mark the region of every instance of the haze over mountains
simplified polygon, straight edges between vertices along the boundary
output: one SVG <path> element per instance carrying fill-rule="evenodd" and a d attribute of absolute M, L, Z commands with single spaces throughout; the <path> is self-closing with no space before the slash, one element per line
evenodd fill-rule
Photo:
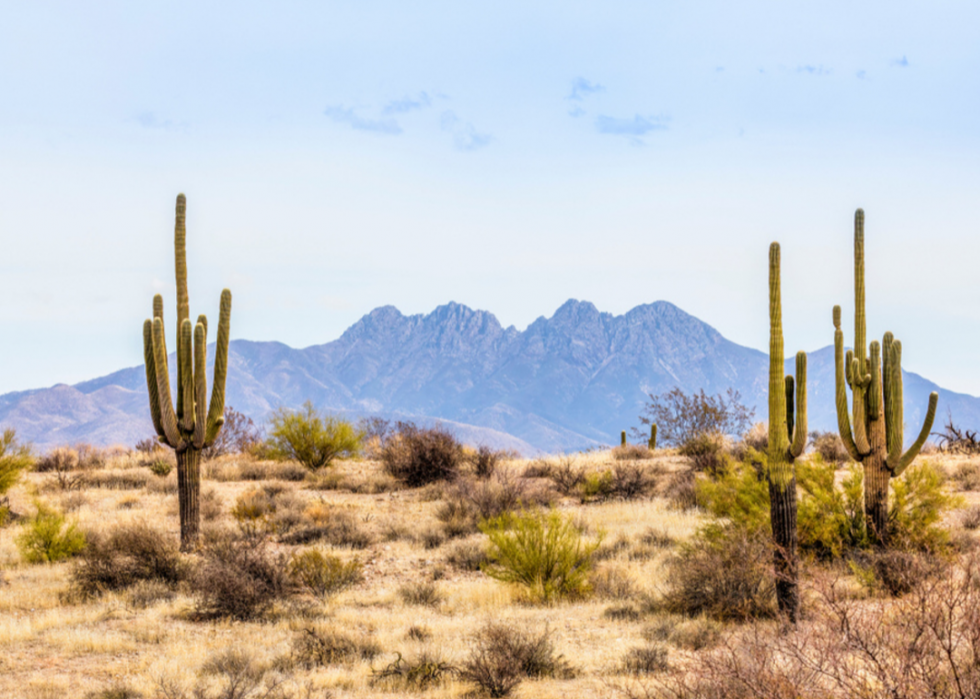
<path fill-rule="evenodd" d="M 702 388 L 710 394 L 737 388 L 745 404 L 757 406 L 756 420 L 766 420 L 767 354 L 727 341 L 715 329 L 664 300 L 639 306 L 620 316 L 599 312 L 590 302 L 568 300 L 549 318 L 541 317 L 523 331 L 502 327 L 493 314 L 450 302 L 427 315 L 405 316 L 392 306 L 379 307 L 363 317 L 335 341 L 298 350 L 277 342 L 231 341 L 226 403 L 261 423 L 276 406 L 296 407 L 311 399 L 317 406 L 354 415 L 381 414 L 389 417 L 447 421 L 465 441 L 517 449 L 525 453 L 574 449 L 618 442 L 619 431 L 635 425 L 649 394 L 667 391 L 677 385 L 688 393 Z M 78 384 L 0 395 L 0 425 L 15 427 L 20 435 L 41 447 L 84 441 L 96 444 L 128 444 L 152 434 L 142 365 Z M 975 427 L 980 421 L 980 399 L 942 389 L 918 375 L 905 372 L 906 436 L 914 440 L 931 390 L 940 391 L 940 418 L 950 409 L 958 424 Z M 835 430 L 833 350 L 827 347 L 809 353 L 809 428 Z"/>

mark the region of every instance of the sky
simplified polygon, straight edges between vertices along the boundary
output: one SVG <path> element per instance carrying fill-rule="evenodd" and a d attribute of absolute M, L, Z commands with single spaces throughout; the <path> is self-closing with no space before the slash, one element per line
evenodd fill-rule
<path fill-rule="evenodd" d="M 232 337 L 305 346 L 329 342 L 374 307 L 391 304 L 407 314 L 427 313 L 450 300 L 493 312 L 502 324 L 522 328 L 574 297 L 617 315 L 662 298 L 703 320 L 733 341 L 766 351 L 768 344 L 768 245 L 781 242 L 786 353 L 832 344 L 831 307 L 842 304 L 847 342 L 853 337 L 853 212 L 861 206 L 867 214 L 867 305 L 869 338 L 891 331 L 903 342 L 904 367 L 953 390 L 980 395 L 980 286 L 975 269 L 980 250 L 980 3 L 971 2 L 506 2 L 284 2 L 15 2 L 5 4 L 0 41 L 0 393 L 89 379 L 142 362 L 141 329 L 159 292 L 173 318 L 173 207 L 177 192 L 186 192 L 191 313 L 216 316 L 221 288 L 233 290 Z"/>

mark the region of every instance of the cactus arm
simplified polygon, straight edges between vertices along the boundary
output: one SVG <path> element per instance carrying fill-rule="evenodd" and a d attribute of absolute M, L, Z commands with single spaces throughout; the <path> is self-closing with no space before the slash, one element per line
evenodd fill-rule
<path fill-rule="evenodd" d="M 885 337 L 886 359 L 884 377 L 886 444 L 887 453 L 886 464 L 892 471 L 901 461 L 902 451 L 904 447 L 904 407 L 903 380 L 901 370 L 901 342 L 895 341 L 889 332 Z"/>
<path fill-rule="evenodd" d="M 910 465 L 917 455 L 928 438 L 934 422 L 938 401 L 938 393 L 933 391 L 930 395 L 926 416 L 922 428 L 918 437 L 902 457 L 900 462 L 893 470 L 895 476 L 899 476 Z"/>
<path fill-rule="evenodd" d="M 793 439 L 794 422 L 795 420 L 794 411 L 795 405 L 794 401 L 795 385 L 794 377 L 791 375 L 786 375 L 784 381 L 786 405 L 786 417 L 787 433 L 789 441 Z"/>
<path fill-rule="evenodd" d="M 845 380 L 845 359 L 843 333 L 840 327 L 840 318 L 839 307 L 835 307 L 834 317 L 835 321 L 835 399 L 839 433 L 842 441 L 849 455 L 856 461 L 860 461 L 862 457 L 853 439 L 848 408 L 847 393 L 847 386 Z"/>
<path fill-rule="evenodd" d="M 194 387 L 193 364 L 192 333 L 190 321 L 185 319 L 181 325 L 178 349 L 178 366 L 183 368 L 179 375 L 183 381 L 178 387 L 182 400 L 184 411 L 183 416 L 178 415 L 178 421 L 183 434 L 191 433 L 194 428 Z"/>
<path fill-rule="evenodd" d="M 656 449 L 657 435 L 657 426 L 654 422 L 651 426 L 651 430 L 650 437 L 648 443 L 648 447 L 651 451 Z"/>
<path fill-rule="evenodd" d="M 189 300 L 187 286 L 186 242 L 186 197 L 179 193 L 176 203 L 175 228 L 175 271 L 177 295 L 177 331 L 178 342 L 181 342 L 183 321 L 189 318 Z M 191 380 L 192 370 L 189 365 L 184 365 L 178 358 L 178 372 L 177 383 L 178 387 L 184 386 L 185 382 Z M 193 414 L 184 416 L 184 391 L 178 390 L 176 413 L 178 420 L 185 424 L 193 418 Z"/>
<path fill-rule="evenodd" d="M 205 314 L 200 314 L 197 319 L 197 323 L 203 325 L 205 337 L 206 339 L 208 327 L 208 322 Z"/>
<path fill-rule="evenodd" d="M 796 354 L 796 420 L 795 431 L 792 435 L 793 440 L 790 449 L 790 455 L 794 459 L 800 456 L 806 447 L 808 432 L 806 383 L 807 383 L 807 354 L 801 351 Z"/>
<path fill-rule="evenodd" d="M 205 439 L 207 415 L 206 340 L 206 325 L 199 321 L 194 330 L 194 413 L 195 421 L 194 425 L 193 442 L 195 449 L 203 448 Z"/>
<path fill-rule="evenodd" d="M 854 360 L 853 351 L 851 350 L 847 350 L 845 356 L 845 361 L 846 379 L 847 385 L 853 389 L 854 385 L 853 381 L 854 381 L 852 370 Z"/>
<path fill-rule="evenodd" d="M 160 412 L 159 397 L 154 356 L 152 330 L 153 324 L 152 320 L 148 319 L 143 324 L 144 359 L 152 422 L 157 435 L 163 435 Z"/>
<path fill-rule="evenodd" d="M 165 346 L 163 322 L 161 318 L 155 318 L 153 322 L 153 341 L 158 395 L 159 399 L 158 404 L 161 414 L 162 435 L 168 445 L 175 449 L 183 447 L 171 399 L 171 394 L 167 358 Z"/>
<path fill-rule="evenodd" d="M 855 213 L 854 254 L 855 282 L 855 336 L 854 353 L 859 362 L 859 373 L 855 374 L 856 378 L 862 376 L 866 373 L 866 321 L 864 243 L 864 214 L 863 209 L 857 209 Z"/>
<path fill-rule="evenodd" d="M 214 375 L 211 400 L 207 420 L 207 426 L 205 438 L 205 445 L 212 444 L 224 422 L 225 385 L 226 381 L 232 297 L 230 290 L 223 289 L 221 296 L 214 368 Z"/>
<path fill-rule="evenodd" d="M 880 346 L 877 341 L 873 341 L 870 346 L 870 378 L 871 378 L 867 395 L 867 415 L 869 420 L 877 420 L 880 412 L 881 404 L 881 361 Z"/>
<path fill-rule="evenodd" d="M 893 346 L 894 338 L 892 332 L 886 332 L 883 338 L 881 348 L 881 362 L 882 390 L 884 405 L 885 432 L 886 436 L 886 448 L 890 454 L 893 448 L 894 418 L 894 408 L 895 404 L 892 399 L 894 359 L 894 350 Z"/>
<path fill-rule="evenodd" d="M 774 241 L 770 246 L 769 267 L 769 298 L 770 330 L 768 408 L 769 426 L 769 437 L 767 465 L 770 488 L 777 487 L 781 490 L 785 489 L 791 481 L 793 471 L 788 459 L 789 438 L 787 428 L 787 418 L 790 413 L 787 403 L 786 384 L 784 373 L 784 347 L 781 314 L 780 245 Z"/>

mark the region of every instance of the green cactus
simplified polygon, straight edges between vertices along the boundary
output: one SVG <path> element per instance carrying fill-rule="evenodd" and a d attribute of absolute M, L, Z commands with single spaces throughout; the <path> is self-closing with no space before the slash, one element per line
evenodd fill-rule
<path fill-rule="evenodd" d="M 627 445 L 627 441 L 626 432 L 624 429 L 622 432 L 621 430 L 621 446 L 624 447 Z"/>
<path fill-rule="evenodd" d="M 796 382 L 792 376 L 784 376 L 784 353 L 781 314 L 780 248 L 775 242 L 770 246 L 769 263 L 770 330 L 769 414 L 767 474 L 769 487 L 776 581 L 777 602 L 781 613 L 795 623 L 799 610 L 797 543 L 797 508 L 795 459 L 803 453 L 807 440 L 806 374 L 807 356 L 803 351 L 796 354 Z"/>
<path fill-rule="evenodd" d="M 212 391 L 209 407 L 207 400 L 206 360 L 207 320 L 203 314 L 198 317 L 196 324 L 192 326 L 189 316 L 186 255 L 185 196 L 179 193 L 176 204 L 175 244 L 177 300 L 177 390 L 176 410 L 172 404 L 167 351 L 163 322 L 163 299 L 158 293 L 153 300 L 153 319 L 145 320 L 143 331 L 145 365 L 152 422 L 160 440 L 175 450 L 177 459 L 179 505 L 182 551 L 194 548 L 199 532 L 200 455 L 202 450 L 213 443 L 224 422 L 224 405 L 232 292 L 225 288 L 221 295 Z"/>
<path fill-rule="evenodd" d="M 657 425 L 654 423 L 651 424 L 650 436 L 648 442 L 648 449 L 653 452 L 656 448 L 657 434 Z"/>
<path fill-rule="evenodd" d="M 903 383 L 901 365 L 901 343 L 889 332 L 885 334 L 881 346 L 876 340 L 870 344 L 870 357 L 865 347 L 866 335 L 864 264 L 864 212 L 859 208 L 855 214 L 854 253 L 855 285 L 855 348 L 845 353 L 840 305 L 833 308 L 836 388 L 836 405 L 840 437 L 852 459 L 862 464 L 864 471 L 865 519 L 869 537 L 880 545 L 887 544 L 888 492 L 890 478 L 901 475 L 917 455 L 928 437 L 934 421 L 938 400 L 937 392 L 931 393 L 923 426 L 916 441 L 904 452 L 904 426 Z M 851 387 L 853 399 L 849 417 L 846 385 Z"/>

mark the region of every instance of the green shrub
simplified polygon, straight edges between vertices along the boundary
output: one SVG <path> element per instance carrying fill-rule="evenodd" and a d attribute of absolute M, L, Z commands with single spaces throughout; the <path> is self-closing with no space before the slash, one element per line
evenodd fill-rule
<path fill-rule="evenodd" d="M 962 499 L 949 493 L 944 486 L 944 475 L 932 462 L 924 461 L 911 465 L 900 478 L 892 479 L 888 529 L 890 546 L 909 551 L 941 551 L 949 546 L 950 540 L 949 531 L 940 525 L 944 512 L 963 505 Z"/>
<path fill-rule="evenodd" d="M 346 563 L 336 556 L 325 554 L 315 549 L 309 549 L 303 552 L 294 554 L 289 564 L 289 575 L 306 590 L 315 595 L 321 597 L 337 592 L 363 581 L 362 566 L 356 559 Z"/>
<path fill-rule="evenodd" d="M 29 446 L 17 443 L 15 429 L 7 428 L 0 437 L 0 496 L 4 495 L 18 480 L 22 472 L 32 466 L 34 460 Z M 6 518 L 7 506 L 0 502 L 0 525 Z"/>
<path fill-rule="evenodd" d="M 274 413 L 270 419 L 269 437 L 267 441 L 270 456 L 281 460 L 294 459 L 313 472 L 326 466 L 337 457 L 353 457 L 359 454 L 362 447 L 363 435 L 351 423 L 334 416 L 322 414 L 308 401 L 300 411 L 294 411 L 281 408 Z"/>
<path fill-rule="evenodd" d="M 547 513 L 532 511 L 517 513 L 506 513 L 481 523 L 480 528 L 489 538 L 491 544 L 488 552 L 489 562 L 482 568 L 488 575 L 499 580 L 520 585 L 525 588 L 530 598 L 547 603 L 562 597 L 585 595 L 589 590 L 588 576 L 591 570 L 593 554 L 601 542 L 586 543 L 570 517 L 563 516 L 560 512 L 553 510 Z"/>
<path fill-rule="evenodd" d="M 798 532 L 800 549 L 823 559 L 838 558 L 849 550 L 866 548 L 870 543 L 865 532 L 863 508 L 863 472 L 860 465 L 852 464 L 840 485 L 836 484 L 836 471 L 834 463 L 825 463 L 821 457 L 815 455 L 808 460 L 798 461 L 796 465 L 797 483 L 800 493 L 798 505 Z"/>
<path fill-rule="evenodd" d="M 77 528 L 77 524 L 71 523 L 66 526 L 66 518 L 63 514 L 38 502 L 36 514 L 25 521 L 23 530 L 16 540 L 17 545 L 24 559 L 31 563 L 56 562 L 78 554 L 85 548 L 85 534 Z"/>

